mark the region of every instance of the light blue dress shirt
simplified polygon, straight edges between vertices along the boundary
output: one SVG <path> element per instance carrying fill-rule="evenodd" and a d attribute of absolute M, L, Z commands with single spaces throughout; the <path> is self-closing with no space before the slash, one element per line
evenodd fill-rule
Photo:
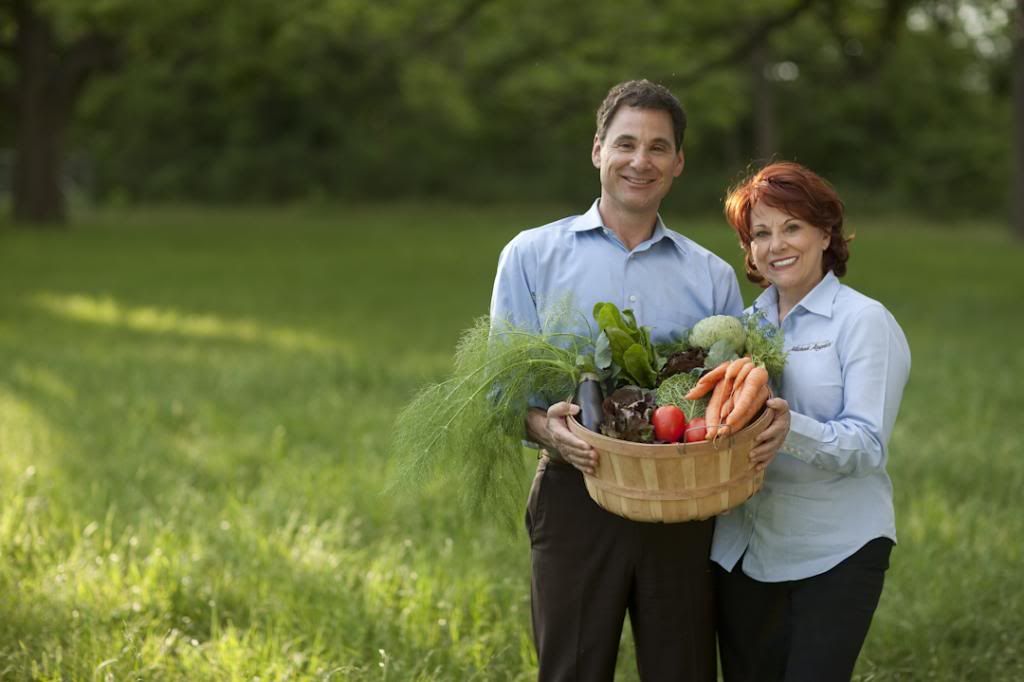
<path fill-rule="evenodd" d="M 767 469 L 763 488 L 743 506 L 717 518 L 711 558 L 729 571 L 743 555 L 743 572 L 758 581 L 775 582 L 807 578 L 828 571 L 877 536 L 896 540 L 891 481 L 886 471 L 889 441 L 910 369 L 910 353 L 906 338 L 893 316 L 879 303 L 842 284 L 831 272 L 789 312 L 782 325 L 788 357 L 781 381 L 775 388 L 791 407 L 791 429 L 779 453 Z M 778 294 L 771 286 L 753 303 L 752 310 L 764 312 L 768 321 L 778 322 Z"/>
<path fill-rule="evenodd" d="M 519 328 L 546 333 L 567 331 L 588 336 L 597 328 L 591 313 L 596 302 L 610 301 L 622 309 L 632 309 L 640 325 L 650 327 L 653 341 L 665 341 L 703 318 L 715 314 L 739 315 L 743 307 L 735 272 L 724 260 L 682 235 L 666 228 L 659 215 L 651 237 L 630 250 L 603 224 L 596 200 L 587 213 L 521 232 L 501 252 L 490 307 L 491 320 L 507 320 Z M 580 313 L 567 324 L 560 318 L 555 329 L 544 314 L 545 305 L 558 305 L 571 295 L 571 306 Z"/>

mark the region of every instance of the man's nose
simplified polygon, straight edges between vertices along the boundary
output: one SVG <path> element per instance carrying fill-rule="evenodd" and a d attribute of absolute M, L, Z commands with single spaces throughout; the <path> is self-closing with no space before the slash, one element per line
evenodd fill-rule
<path fill-rule="evenodd" d="M 641 148 L 636 150 L 631 161 L 632 165 L 637 168 L 645 168 L 649 166 L 651 162 L 650 155 L 646 150 Z"/>

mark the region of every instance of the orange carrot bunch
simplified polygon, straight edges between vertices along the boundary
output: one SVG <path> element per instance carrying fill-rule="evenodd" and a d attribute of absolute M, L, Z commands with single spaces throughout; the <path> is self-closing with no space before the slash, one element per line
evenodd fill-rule
<path fill-rule="evenodd" d="M 769 393 L 768 385 L 769 375 L 765 367 L 755 364 L 748 356 L 722 363 L 701 377 L 684 398 L 694 400 L 711 393 L 705 415 L 708 439 L 739 431 L 751 421 L 768 399 Z"/>

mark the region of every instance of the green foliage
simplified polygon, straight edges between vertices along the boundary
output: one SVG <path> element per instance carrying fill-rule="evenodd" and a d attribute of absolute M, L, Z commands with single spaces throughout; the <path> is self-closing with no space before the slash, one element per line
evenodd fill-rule
<path fill-rule="evenodd" d="M 765 318 L 763 312 L 755 314 L 748 314 L 743 317 L 743 324 L 746 331 L 746 341 L 745 352 L 756 364 L 764 366 L 772 378 L 776 379 L 780 377 L 784 369 L 787 354 L 784 350 L 784 335 L 780 328 L 769 323 Z"/>
<path fill-rule="evenodd" d="M 549 336 L 523 331 L 499 322 L 492 328 L 489 319 L 484 316 L 462 335 L 456 349 L 453 373 L 444 381 L 424 388 L 396 418 L 395 453 L 400 459 L 399 475 L 406 484 L 421 485 L 437 478 L 459 492 L 470 511 L 495 516 L 512 524 L 519 518 L 523 497 L 521 452 L 525 420 L 531 399 L 539 397 L 550 402 L 570 399 L 582 371 L 576 360 L 589 353 L 590 339 L 560 334 Z"/>
<path fill-rule="evenodd" d="M 990 2 L 893 2 L 882 12 L 870 3 L 820 3 L 763 37 L 756 28 L 800 4 L 782 0 L 706 3 L 550 3 L 539 0 L 448 3 L 314 0 L 240 3 L 53 0 L 32 3 L 52 18 L 63 50 L 96 29 L 119 40 L 119 69 L 89 79 L 68 134 L 76 157 L 87 158 L 91 184 L 101 197 L 283 200 L 414 196 L 585 201 L 597 192 L 597 178 L 588 162 L 596 107 L 614 81 L 641 76 L 667 83 L 690 110 L 686 155 L 695 162 L 667 200 L 667 207 L 714 209 L 727 185 L 752 160 L 772 153 L 804 162 L 836 183 L 845 198 L 863 197 L 862 210 L 906 207 L 931 209 L 938 214 L 1005 215 L 1011 169 L 1010 24 L 1005 8 Z M 0 52 L 0 90 L 14 90 L 18 79 L 9 53 Z M 742 49 L 754 34 L 767 64 L 758 70 Z M 0 138 L 12 148 L 15 109 L 0 119 Z M 759 149 L 753 131 L 768 128 L 774 132 L 774 149 Z M 755 94 L 752 73 L 768 71 L 765 93 Z M 0 41 L 11 43 L 13 21 L 6 21 Z M 0 16 L 9 20 L 11 3 L 4 4 Z"/>

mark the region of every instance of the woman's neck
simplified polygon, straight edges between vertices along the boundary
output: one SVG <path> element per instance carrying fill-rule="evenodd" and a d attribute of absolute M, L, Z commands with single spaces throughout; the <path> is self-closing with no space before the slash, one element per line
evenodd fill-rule
<path fill-rule="evenodd" d="M 824 278 L 823 276 L 809 287 L 802 287 L 798 289 L 788 288 L 784 290 L 777 287 L 779 320 L 780 325 L 792 309 L 798 304 L 815 288 L 819 285 Z"/>

